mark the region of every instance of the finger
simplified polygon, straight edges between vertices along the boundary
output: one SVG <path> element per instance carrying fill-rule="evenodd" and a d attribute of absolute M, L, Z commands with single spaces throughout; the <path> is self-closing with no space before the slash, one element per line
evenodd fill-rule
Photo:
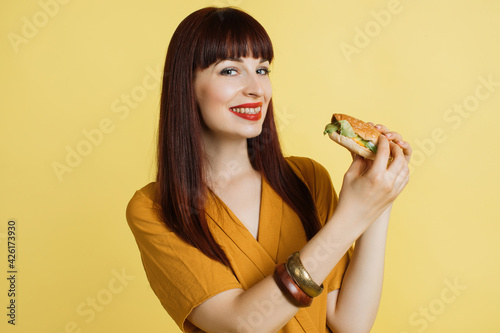
<path fill-rule="evenodd" d="M 391 141 L 401 141 L 403 140 L 402 135 L 396 132 L 392 131 L 389 130 L 386 126 L 379 124 L 375 126 L 376 129 L 388 139 Z"/>
<path fill-rule="evenodd" d="M 357 176 L 362 174 L 365 168 L 364 158 L 356 154 L 353 154 L 353 161 L 350 166 L 346 173 L 347 174 L 353 175 Z"/>
<path fill-rule="evenodd" d="M 388 139 L 395 142 L 402 141 L 403 139 L 402 137 L 399 133 L 395 132 L 388 132 L 384 134 Z"/>
<path fill-rule="evenodd" d="M 390 132 L 390 130 L 385 126 L 381 124 L 377 124 L 376 126 L 375 124 L 375 128 L 380 132 L 383 134 Z"/>
<path fill-rule="evenodd" d="M 392 131 L 391 131 L 385 126 L 381 124 L 373 125 L 374 124 L 370 122 L 367 124 L 370 124 L 374 126 L 380 133 L 385 135 L 388 139 L 395 142 L 402 141 L 403 141 L 402 135 L 396 132 Z"/>
<path fill-rule="evenodd" d="M 412 154 L 412 149 L 411 145 L 407 142 L 403 141 L 399 141 L 397 142 L 396 142 L 403 150 L 404 155 L 407 162 L 408 163 L 410 163 L 411 158 Z"/>
<path fill-rule="evenodd" d="M 373 162 L 373 167 L 369 170 L 373 170 L 374 172 L 378 172 L 382 170 L 386 170 L 390 154 L 390 147 L 388 139 L 384 136 L 380 135 L 382 136 L 379 136 L 379 140 L 377 148 L 377 153 Z"/>
<path fill-rule="evenodd" d="M 396 190 L 396 195 L 399 195 L 403 190 L 405 188 L 409 181 L 409 170 L 406 166 L 398 176 L 394 184 L 394 186 Z"/>
<path fill-rule="evenodd" d="M 395 175 L 397 175 L 406 164 L 406 160 L 402 150 L 398 145 L 392 142 L 390 142 L 391 155 L 392 159 L 392 160 L 388 168 L 388 172 L 389 171 Z"/>
<path fill-rule="evenodd" d="M 391 152 L 393 159 L 388 165 L 387 174 L 389 177 L 391 184 L 391 193 L 395 199 L 403 189 L 402 185 L 409 172 L 407 163 L 400 147 L 395 144 L 391 142 L 390 144 L 391 148 Z"/>

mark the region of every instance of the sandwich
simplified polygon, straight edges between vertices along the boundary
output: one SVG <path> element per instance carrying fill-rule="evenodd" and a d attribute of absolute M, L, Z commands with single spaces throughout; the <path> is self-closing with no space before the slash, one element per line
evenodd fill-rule
<path fill-rule="evenodd" d="M 366 158 L 374 160 L 377 150 L 378 140 L 380 133 L 375 127 L 356 118 L 343 114 L 337 114 L 337 113 L 332 116 L 331 124 L 326 125 L 324 134 L 328 134 L 331 139 L 354 153 Z"/>

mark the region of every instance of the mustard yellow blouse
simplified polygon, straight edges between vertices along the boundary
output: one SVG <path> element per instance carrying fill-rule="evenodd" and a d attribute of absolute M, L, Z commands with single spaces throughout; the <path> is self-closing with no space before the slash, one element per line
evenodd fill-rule
<path fill-rule="evenodd" d="M 209 298 L 223 291 L 236 288 L 248 289 L 266 277 L 272 274 L 277 263 L 285 262 L 290 254 L 301 249 L 307 241 L 301 221 L 291 208 L 277 194 L 263 178 L 258 236 L 257 241 L 246 228 L 223 202 L 214 198 L 208 200 L 206 210 L 207 222 L 215 239 L 225 251 L 232 266 L 232 270 L 206 256 L 197 249 L 183 241 L 171 231 L 158 219 L 154 209 L 158 206 L 153 201 L 156 183 L 150 183 L 136 192 L 128 204 L 126 215 L 128 223 L 136 240 L 147 277 L 153 290 L 163 306 L 183 332 L 202 332 L 186 319 L 192 309 Z M 315 298 L 310 307 L 301 309 L 279 332 L 287 333 L 304 332 L 312 333 L 321 332 L 330 332 L 326 324 L 327 293 L 339 288 L 349 261 L 349 255 L 347 252 L 323 283 L 326 292 Z M 318 163 L 308 158 L 296 157 L 288 157 L 287 161 L 296 173 L 309 188 L 319 213 L 320 220 L 323 225 L 333 213 L 337 203 L 337 197 L 327 170 Z M 252 327 L 250 323 L 241 323 L 242 328 Z"/>

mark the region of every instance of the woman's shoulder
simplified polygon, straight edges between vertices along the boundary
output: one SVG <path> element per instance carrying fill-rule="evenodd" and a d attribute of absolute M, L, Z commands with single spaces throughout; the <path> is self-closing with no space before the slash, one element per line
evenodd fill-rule
<path fill-rule="evenodd" d="M 156 200 L 155 199 L 155 196 L 157 192 L 158 187 L 157 182 L 150 182 L 138 190 L 136 191 L 138 192 L 144 196 L 152 201 Z"/>
<path fill-rule="evenodd" d="M 328 172 L 325 167 L 318 162 L 311 158 L 307 157 L 294 156 L 290 156 L 285 158 L 294 172 L 300 177 L 308 183 L 323 179 L 325 177 L 330 178 Z"/>
<path fill-rule="evenodd" d="M 158 188 L 157 182 L 151 182 L 136 190 L 131 199 L 129 203 L 141 202 L 142 201 L 153 203 L 156 201 L 157 190 Z"/>
<path fill-rule="evenodd" d="M 152 182 L 147 184 L 141 188 L 135 191 L 128 203 L 126 210 L 126 214 L 129 224 L 135 224 L 139 221 L 144 220 L 155 220 L 158 207 L 159 207 L 155 199 L 157 191 L 157 182 Z"/>

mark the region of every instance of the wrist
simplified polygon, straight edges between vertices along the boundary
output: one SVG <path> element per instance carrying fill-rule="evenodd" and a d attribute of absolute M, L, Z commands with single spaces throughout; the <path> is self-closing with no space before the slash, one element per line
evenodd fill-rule
<path fill-rule="evenodd" d="M 335 266 L 361 234 L 363 231 L 359 226 L 354 224 L 349 216 L 349 212 L 344 212 L 340 210 L 336 210 L 325 226 L 300 250 L 300 258 L 305 269 L 316 283 L 321 284 Z"/>
<path fill-rule="evenodd" d="M 333 215 L 331 220 L 334 220 L 337 227 L 341 229 L 346 235 L 355 240 L 364 233 L 374 220 L 374 214 L 369 212 L 358 206 L 353 204 L 349 201 L 341 202 L 340 200 Z"/>
<path fill-rule="evenodd" d="M 363 239 L 370 238 L 374 237 L 379 238 L 381 237 L 385 239 L 387 235 L 392 205 L 385 209 L 383 213 L 378 216 L 374 221 L 363 233 L 359 239 Z"/>

